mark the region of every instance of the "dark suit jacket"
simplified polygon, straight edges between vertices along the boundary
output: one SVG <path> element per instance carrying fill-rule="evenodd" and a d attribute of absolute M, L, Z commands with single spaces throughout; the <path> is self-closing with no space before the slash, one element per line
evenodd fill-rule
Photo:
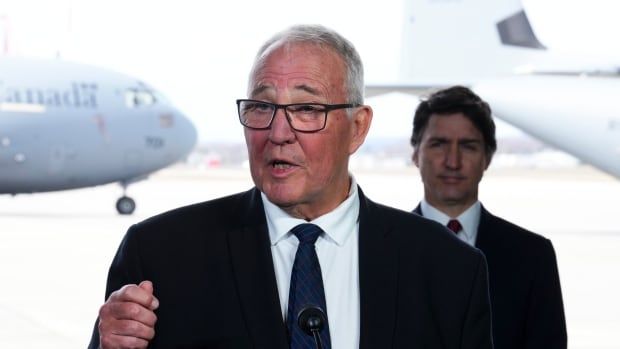
<path fill-rule="evenodd" d="M 527 349 L 542 348 L 551 349 L 567 347 L 567 337 L 562 297 L 555 253 L 552 245 L 549 240 L 493 215 L 482 207 L 477 239 L 475 244 L 485 255 L 488 263 L 494 346 L 498 349 Z M 422 214 L 419 204 L 414 213 Z"/>
<path fill-rule="evenodd" d="M 253 189 L 246 192 L 174 210 L 154 217 L 131 227 L 122 242 L 110 268 L 106 296 L 126 284 L 152 279 L 155 295 L 160 301 L 152 348 L 249 348 L 288 349 L 287 333 L 281 312 L 265 216 L 259 190 Z M 460 241 L 437 223 L 412 214 L 377 204 L 367 199 L 360 190 L 359 242 L 360 322 L 360 348 L 491 348 L 490 309 L 488 294 L 487 269 L 483 254 Z M 90 348 L 96 348 L 98 341 L 96 326 Z"/>

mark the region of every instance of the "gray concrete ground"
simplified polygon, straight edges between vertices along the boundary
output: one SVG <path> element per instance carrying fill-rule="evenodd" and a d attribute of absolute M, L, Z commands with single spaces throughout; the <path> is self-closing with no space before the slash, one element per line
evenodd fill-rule
<path fill-rule="evenodd" d="M 130 186 L 129 194 L 137 200 L 138 208 L 134 216 L 126 217 L 116 215 L 113 204 L 122 191 L 118 185 L 112 185 L 78 190 L 12 197 L 0 195 L 0 348 L 85 348 L 99 307 L 102 302 L 107 270 L 121 238 L 128 226 L 149 216 L 177 206 L 205 200 L 250 188 L 252 184 L 247 169 L 218 169 L 192 170 L 177 167 L 160 172 L 147 181 Z M 620 182 L 587 167 L 539 170 L 529 169 L 490 169 L 481 188 L 481 201 L 490 211 L 550 238 L 556 248 L 567 316 L 570 348 L 619 348 L 620 338 L 620 228 L 616 222 L 620 215 Z M 375 200 L 410 211 L 422 196 L 422 187 L 415 167 L 395 170 L 363 170 L 353 172 L 368 196 Z"/>

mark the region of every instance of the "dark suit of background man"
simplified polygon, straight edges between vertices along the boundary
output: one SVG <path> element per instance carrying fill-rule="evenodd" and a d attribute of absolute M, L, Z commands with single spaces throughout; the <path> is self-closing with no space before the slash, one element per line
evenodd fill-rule
<path fill-rule="evenodd" d="M 457 86 L 436 92 L 419 104 L 415 114 L 411 142 L 414 147 L 413 161 L 419 168 L 424 188 L 424 199 L 414 212 L 445 225 L 451 220 L 458 219 L 457 236 L 467 243 L 480 249 L 486 256 L 489 269 L 489 274 L 494 346 L 499 349 L 514 348 L 567 348 L 567 338 L 561 290 L 554 250 L 549 240 L 515 225 L 491 214 L 478 202 L 478 185 L 496 150 L 495 128 L 489 105 L 467 88 Z"/>
<path fill-rule="evenodd" d="M 337 33 L 320 26 L 295 26 L 271 38 L 259 51 L 249 76 L 248 99 L 237 101 L 240 120 L 244 128 L 254 188 L 246 192 L 173 210 L 132 226 L 124 238 L 109 270 L 105 304 L 101 308 L 90 346 L 108 348 L 144 347 L 157 348 L 299 348 L 288 341 L 297 324 L 289 326 L 287 308 L 289 301 L 289 283 L 299 241 L 291 229 L 301 223 L 313 223 L 323 230 L 315 244 L 326 307 L 329 338 L 333 349 L 374 348 L 492 348 L 486 262 L 481 252 L 463 243 L 441 225 L 416 215 L 377 204 L 366 198 L 348 169 L 349 156 L 363 143 L 371 122 L 373 109 L 363 104 L 363 68 L 355 48 Z M 298 284 L 308 281 L 301 275 Z"/>

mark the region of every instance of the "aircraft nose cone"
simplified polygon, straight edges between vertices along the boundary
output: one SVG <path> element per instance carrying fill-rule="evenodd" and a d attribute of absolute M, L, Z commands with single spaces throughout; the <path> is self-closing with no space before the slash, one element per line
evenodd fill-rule
<path fill-rule="evenodd" d="M 166 162 L 169 164 L 182 160 L 193 150 L 197 142 L 197 130 L 192 121 L 182 112 L 176 108 L 169 106 L 158 114 L 159 129 L 165 130 L 166 135 L 167 152 L 168 154 Z"/>
<path fill-rule="evenodd" d="M 191 152 L 194 148 L 196 144 L 198 136 L 196 128 L 191 120 L 185 115 L 179 111 L 177 111 L 177 126 L 176 124 L 178 136 L 176 140 L 177 146 L 181 157 L 185 156 Z"/>

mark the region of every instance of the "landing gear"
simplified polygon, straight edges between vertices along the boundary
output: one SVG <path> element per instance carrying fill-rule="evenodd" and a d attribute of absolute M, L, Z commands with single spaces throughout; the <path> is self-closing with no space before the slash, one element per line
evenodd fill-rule
<path fill-rule="evenodd" d="M 116 208 L 119 214 L 124 215 L 129 215 L 133 213 L 136 207 L 135 201 L 131 198 L 127 196 L 124 195 L 116 201 Z"/>
<path fill-rule="evenodd" d="M 136 204 L 134 200 L 126 195 L 126 190 L 129 183 L 121 180 L 120 184 L 123 189 L 123 195 L 117 200 L 116 205 L 117 212 L 122 215 L 131 215 L 134 211 L 136 207 Z"/>

